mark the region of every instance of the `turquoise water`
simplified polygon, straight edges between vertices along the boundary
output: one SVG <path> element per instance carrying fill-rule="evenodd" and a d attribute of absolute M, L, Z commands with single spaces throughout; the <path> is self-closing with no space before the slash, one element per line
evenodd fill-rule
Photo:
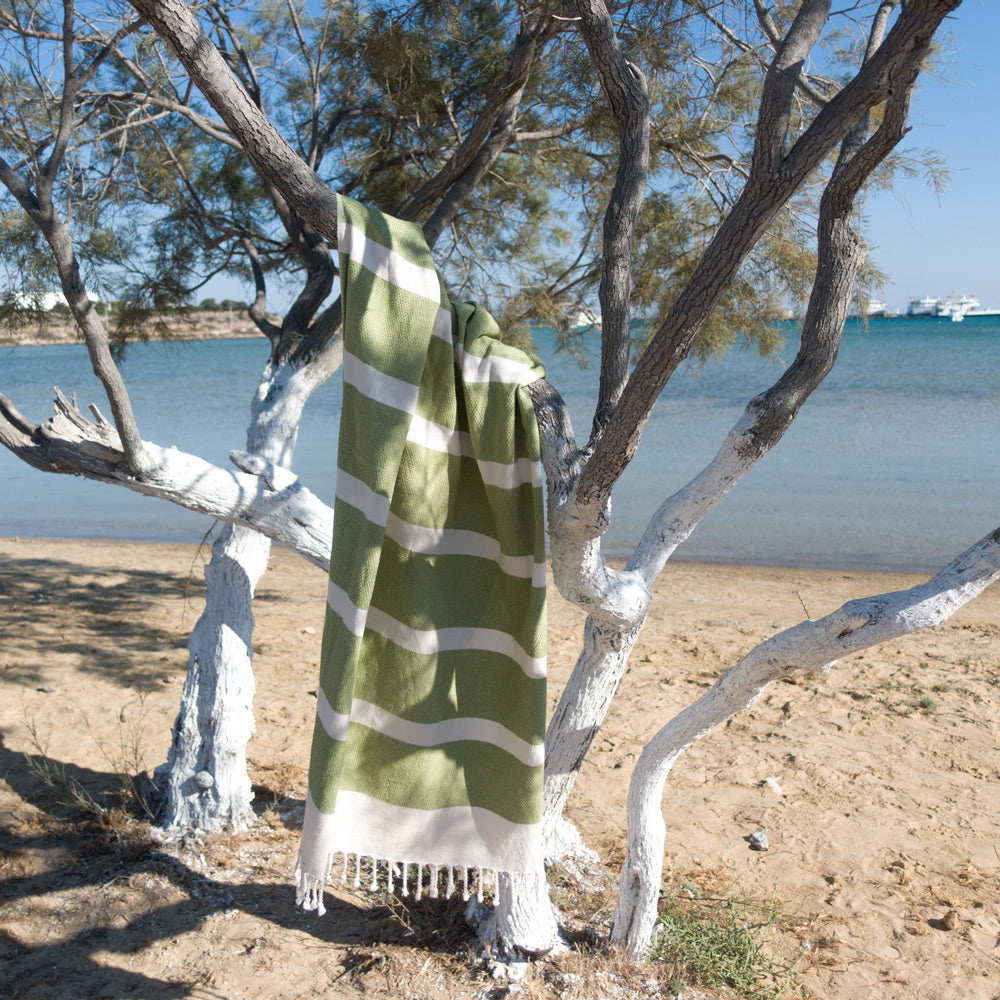
<path fill-rule="evenodd" d="M 980 318 L 957 324 L 934 320 L 873 320 L 867 328 L 849 323 L 837 365 L 780 443 L 704 521 L 677 554 L 682 559 L 854 569 L 930 570 L 1000 524 L 1000 465 L 996 429 L 1000 396 L 1000 320 Z M 778 378 L 782 364 L 737 351 L 719 362 L 680 368 L 651 416 L 637 457 L 616 488 L 606 547 L 609 554 L 626 555 L 657 506 L 708 462 L 750 398 Z M 139 345 L 131 349 L 123 369 L 143 436 L 226 465 L 229 450 L 243 446 L 252 390 L 267 353 L 264 340 Z M 0 535 L 196 542 L 211 525 L 207 518 L 117 487 L 39 472 L 0 449 Z M 104 399 L 80 345 L 0 349 L 0 390 L 26 415 L 37 421 L 50 412 L 53 384 L 85 404 Z M 303 481 L 325 500 L 332 500 L 340 383 L 337 375 L 311 399 L 301 431 L 295 466 Z M 565 397 L 581 438 L 586 435 L 597 371 L 555 351 L 544 332 L 537 339 L 552 381 Z M 796 346 L 790 342 L 780 356 L 790 361 Z"/>

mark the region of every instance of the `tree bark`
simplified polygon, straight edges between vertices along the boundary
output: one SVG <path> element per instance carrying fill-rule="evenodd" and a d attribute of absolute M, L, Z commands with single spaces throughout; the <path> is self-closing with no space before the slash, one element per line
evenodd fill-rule
<path fill-rule="evenodd" d="M 252 528 L 323 568 L 328 568 L 333 510 L 299 482 L 291 471 L 245 451 L 233 451 L 230 457 L 241 471 L 222 469 L 196 456 L 143 440 L 143 447 L 153 459 L 153 468 L 141 481 L 121 472 L 122 451 L 118 435 L 106 420 L 89 421 L 60 393 L 55 402 L 56 415 L 37 426 L 21 415 L 7 398 L 0 395 L 0 441 L 25 462 L 45 471 L 79 475 L 168 501 L 214 518 Z"/>

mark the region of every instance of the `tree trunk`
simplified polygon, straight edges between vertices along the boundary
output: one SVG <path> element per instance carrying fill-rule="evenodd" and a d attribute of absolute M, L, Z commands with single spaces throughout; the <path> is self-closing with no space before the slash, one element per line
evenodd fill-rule
<path fill-rule="evenodd" d="M 252 669 L 254 620 L 252 602 L 257 584 L 267 567 L 271 539 L 247 527 L 226 523 L 216 529 L 210 562 L 206 567 L 206 605 L 192 632 L 189 644 L 189 665 L 165 771 L 163 822 L 168 829 L 198 828 L 213 831 L 245 828 L 252 822 L 252 790 L 246 767 L 246 746 L 254 731 L 253 703 L 254 681 Z M 281 468 L 290 468 L 301 412 L 312 391 L 321 381 L 306 367 L 269 363 L 258 385 L 246 441 L 249 453 Z"/>
<path fill-rule="evenodd" d="M 499 873 L 495 906 L 495 931 L 497 942 L 504 952 L 533 957 L 544 955 L 560 947 L 562 941 L 553 906 L 549 897 L 545 871 L 534 874 L 517 874 Z"/>

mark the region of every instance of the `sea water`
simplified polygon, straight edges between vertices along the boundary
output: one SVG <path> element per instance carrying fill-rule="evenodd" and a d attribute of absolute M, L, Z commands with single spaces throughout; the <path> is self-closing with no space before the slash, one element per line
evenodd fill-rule
<path fill-rule="evenodd" d="M 974 318 L 961 323 L 915 319 L 873 320 L 866 326 L 849 321 L 837 365 L 774 450 L 707 516 L 676 555 L 681 559 L 853 569 L 932 570 L 1000 524 L 1000 456 L 996 447 L 1000 392 L 1000 319 Z M 614 490 L 612 521 L 604 543 L 608 555 L 627 555 L 658 506 L 709 462 L 750 398 L 773 383 L 796 352 L 795 329 L 789 324 L 785 348 L 768 361 L 743 350 L 703 365 L 685 363 L 670 381 L 646 426 L 637 456 Z M 132 345 L 122 368 L 143 437 L 162 445 L 173 445 L 226 467 L 230 450 L 244 447 L 250 400 L 269 345 L 262 339 Z M 35 470 L 0 447 L 0 535 L 197 542 L 211 526 L 210 519 L 161 500 L 142 497 L 120 487 Z M 51 413 L 52 385 L 76 396 L 82 409 L 92 402 L 108 410 L 82 345 L 0 348 L 0 391 L 36 423 Z M 326 501 L 332 502 L 341 380 L 337 374 L 308 402 L 293 466 L 304 483 Z M 535 338 L 552 382 L 567 401 L 578 437 L 586 439 L 597 381 L 597 334 L 581 337 L 582 359 L 557 350 L 551 333 L 543 330 Z"/>

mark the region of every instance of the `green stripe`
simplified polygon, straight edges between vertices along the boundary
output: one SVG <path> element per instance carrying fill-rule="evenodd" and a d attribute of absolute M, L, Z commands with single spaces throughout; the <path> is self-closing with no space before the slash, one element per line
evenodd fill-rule
<path fill-rule="evenodd" d="M 405 522 L 438 529 L 447 527 L 480 533 L 497 539 L 503 552 L 511 557 L 536 554 L 538 533 L 532 529 L 541 521 L 541 488 L 525 484 L 512 489 L 485 485 L 480 478 L 474 461 L 438 452 L 408 442 L 400 463 L 399 479 L 407 488 L 394 490 L 390 510 Z"/>
<path fill-rule="evenodd" d="M 333 710 L 342 714 L 349 714 L 352 702 L 358 673 L 357 666 L 361 659 L 362 639 L 347 630 L 337 615 L 328 608 L 322 642 L 319 685 Z"/>
<path fill-rule="evenodd" d="M 410 415 L 391 406 L 369 399 L 352 386 L 344 384 L 341 427 L 338 449 L 338 467 L 364 482 L 372 489 L 386 496 L 391 495 L 395 484 L 399 458 L 404 448 L 410 423 Z"/>
<path fill-rule="evenodd" d="M 388 537 L 384 541 L 383 556 L 371 604 L 411 628 L 423 630 L 457 627 L 487 627 L 511 634 L 532 657 L 545 656 L 546 633 L 544 588 L 534 588 L 529 580 L 511 578 L 494 563 L 475 557 L 460 555 L 425 556 L 411 554 Z"/>
<path fill-rule="evenodd" d="M 431 337 L 427 346 L 427 360 L 421 379 L 415 411 L 417 415 L 446 427 L 467 429 L 467 424 L 455 408 L 462 403 L 460 397 L 455 391 L 456 379 L 454 364 L 454 353 L 452 345 L 436 337 Z"/>
<path fill-rule="evenodd" d="M 398 648 L 381 636 L 370 635 L 365 638 L 366 669 L 358 671 L 355 695 L 409 721 L 428 724 L 452 717 L 473 717 L 490 719 L 504 726 L 525 741 L 536 744 L 544 740 L 546 679 L 527 678 L 516 664 L 500 654 L 468 651 L 448 652 L 427 656 Z"/>
<path fill-rule="evenodd" d="M 322 813 L 332 814 L 335 808 L 336 796 L 345 760 L 346 743 L 330 740 L 317 717 L 314 727 L 311 749 L 308 779 L 309 792 L 316 806 Z"/>
<path fill-rule="evenodd" d="M 344 527 L 336 533 L 329 568 L 329 579 L 347 593 L 354 604 L 359 607 L 368 607 L 377 576 L 383 533 L 383 528 L 370 522 L 359 510 L 335 498 L 334 507 L 334 522 Z"/>
<path fill-rule="evenodd" d="M 439 304 L 422 296 L 411 293 L 381 278 L 354 261 L 348 261 L 346 266 L 349 291 L 344 315 L 351 318 L 345 322 L 345 344 L 352 354 L 379 370 L 415 385 L 419 383 L 426 356 L 425 344 L 432 339 L 431 331 L 440 308 Z M 393 328 L 394 337 L 383 336 L 387 327 Z M 420 350 L 414 350 L 414 342 L 422 346 Z"/>
<path fill-rule="evenodd" d="M 407 808 L 430 810 L 458 806 L 475 806 L 487 809 L 515 823 L 529 824 L 541 821 L 542 767 L 527 767 L 498 747 L 476 741 L 460 741 L 433 748 L 417 748 L 352 722 L 347 743 L 341 787 L 370 795 L 383 801 Z"/>

